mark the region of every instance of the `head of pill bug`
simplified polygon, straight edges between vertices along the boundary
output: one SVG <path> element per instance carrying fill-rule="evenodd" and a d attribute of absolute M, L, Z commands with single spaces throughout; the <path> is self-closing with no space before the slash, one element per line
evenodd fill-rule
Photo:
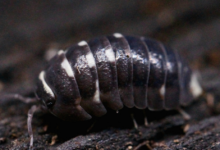
<path fill-rule="evenodd" d="M 45 79 L 46 75 L 45 76 L 45 71 L 42 71 L 39 75 L 38 79 L 36 92 L 36 96 L 41 103 L 42 108 L 49 111 L 52 114 L 58 118 L 65 121 L 72 121 L 70 122 L 82 121 L 91 119 L 91 116 L 79 105 L 80 99 L 81 98 L 73 97 L 67 97 L 65 96 L 69 94 L 65 91 L 71 92 L 71 90 L 67 88 L 62 89 L 62 88 L 59 90 L 63 92 L 64 90 L 64 97 L 62 94 L 58 95 L 53 89 L 53 85 L 52 87 Z M 53 81 L 56 82 L 54 81 L 58 82 L 58 80 Z"/>

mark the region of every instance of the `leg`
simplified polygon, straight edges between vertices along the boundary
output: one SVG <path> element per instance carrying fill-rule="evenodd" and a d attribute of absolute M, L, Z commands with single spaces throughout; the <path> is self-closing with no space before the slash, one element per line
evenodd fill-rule
<path fill-rule="evenodd" d="M 183 109 L 179 108 L 176 110 L 182 115 L 185 120 L 189 120 L 191 118 L 189 114 L 186 113 Z"/>
<path fill-rule="evenodd" d="M 87 130 L 87 132 L 91 132 L 89 131 L 93 128 L 97 121 L 97 117 L 92 124 Z M 116 110 L 117 115 L 119 112 L 119 110 Z"/>
<path fill-rule="evenodd" d="M 33 146 L 33 139 L 32 124 L 32 119 L 35 111 L 38 110 L 39 110 L 40 107 L 39 107 L 35 105 L 34 105 L 29 109 L 28 113 L 28 117 L 27 122 L 28 131 L 30 138 L 30 148 L 34 147 Z"/>
<path fill-rule="evenodd" d="M 205 93 L 204 96 L 206 99 L 208 107 L 213 108 L 214 107 L 215 99 L 213 94 L 209 93 Z"/>
<path fill-rule="evenodd" d="M 131 117 L 133 121 L 134 125 L 135 128 L 138 129 L 138 125 L 135 119 L 133 114 L 131 114 Z"/>
<path fill-rule="evenodd" d="M 144 116 L 144 123 L 146 127 L 149 125 L 148 122 L 145 110 L 143 110 Z"/>
<path fill-rule="evenodd" d="M 93 128 L 97 121 L 97 119 L 95 119 L 93 123 L 91 125 L 87 130 L 87 132 L 91 132 L 89 131 Z"/>

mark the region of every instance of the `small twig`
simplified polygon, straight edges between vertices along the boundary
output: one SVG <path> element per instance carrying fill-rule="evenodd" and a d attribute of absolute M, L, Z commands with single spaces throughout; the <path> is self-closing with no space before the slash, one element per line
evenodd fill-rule
<path fill-rule="evenodd" d="M 146 147 L 147 145 L 148 149 L 152 150 L 153 148 L 149 145 L 149 141 L 145 141 L 141 143 L 132 150 L 137 150 L 141 148 L 141 147 L 145 145 Z"/>
<path fill-rule="evenodd" d="M 37 98 L 30 98 L 26 97 L 28 98 L 21 96 L 23 95 L 17 94 L 3 94 L 5 95 L 0 95 L 0 98 L 3 99 L 10 100 L 14 99 L 19 100 L 25 103 L 33 103 L 37 101 Z"/>

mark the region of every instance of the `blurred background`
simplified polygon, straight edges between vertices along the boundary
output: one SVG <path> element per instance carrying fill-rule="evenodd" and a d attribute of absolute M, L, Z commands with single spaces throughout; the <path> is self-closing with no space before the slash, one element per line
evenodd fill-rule
<path fill-rule="evenodd" d="M 31 1 L 27 0 L 2 0 L 0 3 L 0 93 L 19 93 L 25 95 L 32 95 L 35 88 L 35 81 L 39 73 L 44 67 L 48 59 L 52 57 L 57 50 L 66 48 L 69 46 L 82 40 L 88 40 L 94 37 L 111 34 L 117 32 L 129 35 L 152 37 L 165 43 L 178 50 L 194 69 L 199 70 L 203 79 L 202 84 L 207 91 L 212 91 L 220 88 L 220 8 L 220 0 L 123 0 L 111 0 L 107 1 L 95 0 L 92 1 L 88 0 L 79 1 L 81 0 L 46 0 Z M 8 116 L 6 109 L 0 108 L 0 121 Z M 22 115 L 26 114 L 28 107 L 25 107 L 24 113 L 20 112 Z M 10 115 L 15 115 L 12 106 Z"/>
<path fill-rule="evenodd" d="M 200 67 L 202 61 L 210 60 L 210 65 L 219 67 L 219 61 L 220 53 L 219 49 L 220 41 L 220 0 L 187 0 L 183 1 L 179 0 L 119 0 L 102 1 L 95 0 L 91 1 L 87 0 L 81 1 L 63 0 L 65 1 L 54 0 L 42 1 L 44 0 L 34 1 L 23 0 L 23 1 L 12 0 L 4 1 L 0 1 L 0 90 L 13 91 L 28 89 L 32 89 L 34 84 L 34 80 L 45 64 L 46 60 L 52 56 L 54 51 L 65 48 L 82 40 L 87 40 L 97 36 L 106 35 L 118 32 L 128 35 L 134 35 L 145 36 L 155 38 L 175 48 L 189 60 L 193 66 Z"/>

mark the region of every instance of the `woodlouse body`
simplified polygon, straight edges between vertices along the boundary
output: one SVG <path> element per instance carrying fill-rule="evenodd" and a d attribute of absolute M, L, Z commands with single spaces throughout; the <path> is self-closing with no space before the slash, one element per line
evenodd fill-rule
<path fill-rule="evenodd" d="M 53 114 L 59 118 L 64 120 L 75 121 L 81 121 L 91 119 L 92 115 L 98 117 L 104 115 L 107 107 L 117 111 L 123 108 L 123 105 L 130 108 L 135 107 L 142 109 L 148 108 L 151 110 L 174 109 L 187 104 L 195 97 L 199 96 L 202 91 L 195 75 L 191 70 L 186 63 L 175 51 L 159 42 L 152 39 L 141 37 L 124 36 L 118 33 L 112 35 L 93 39 L 88 42 L 82 41 L 77 44 L 72 46 L 65 51 L 59 51 L 57 55 L 51 59 L 45 70 L 40 73 L 36 92 L 38 97 L 48 109 Z"/>

